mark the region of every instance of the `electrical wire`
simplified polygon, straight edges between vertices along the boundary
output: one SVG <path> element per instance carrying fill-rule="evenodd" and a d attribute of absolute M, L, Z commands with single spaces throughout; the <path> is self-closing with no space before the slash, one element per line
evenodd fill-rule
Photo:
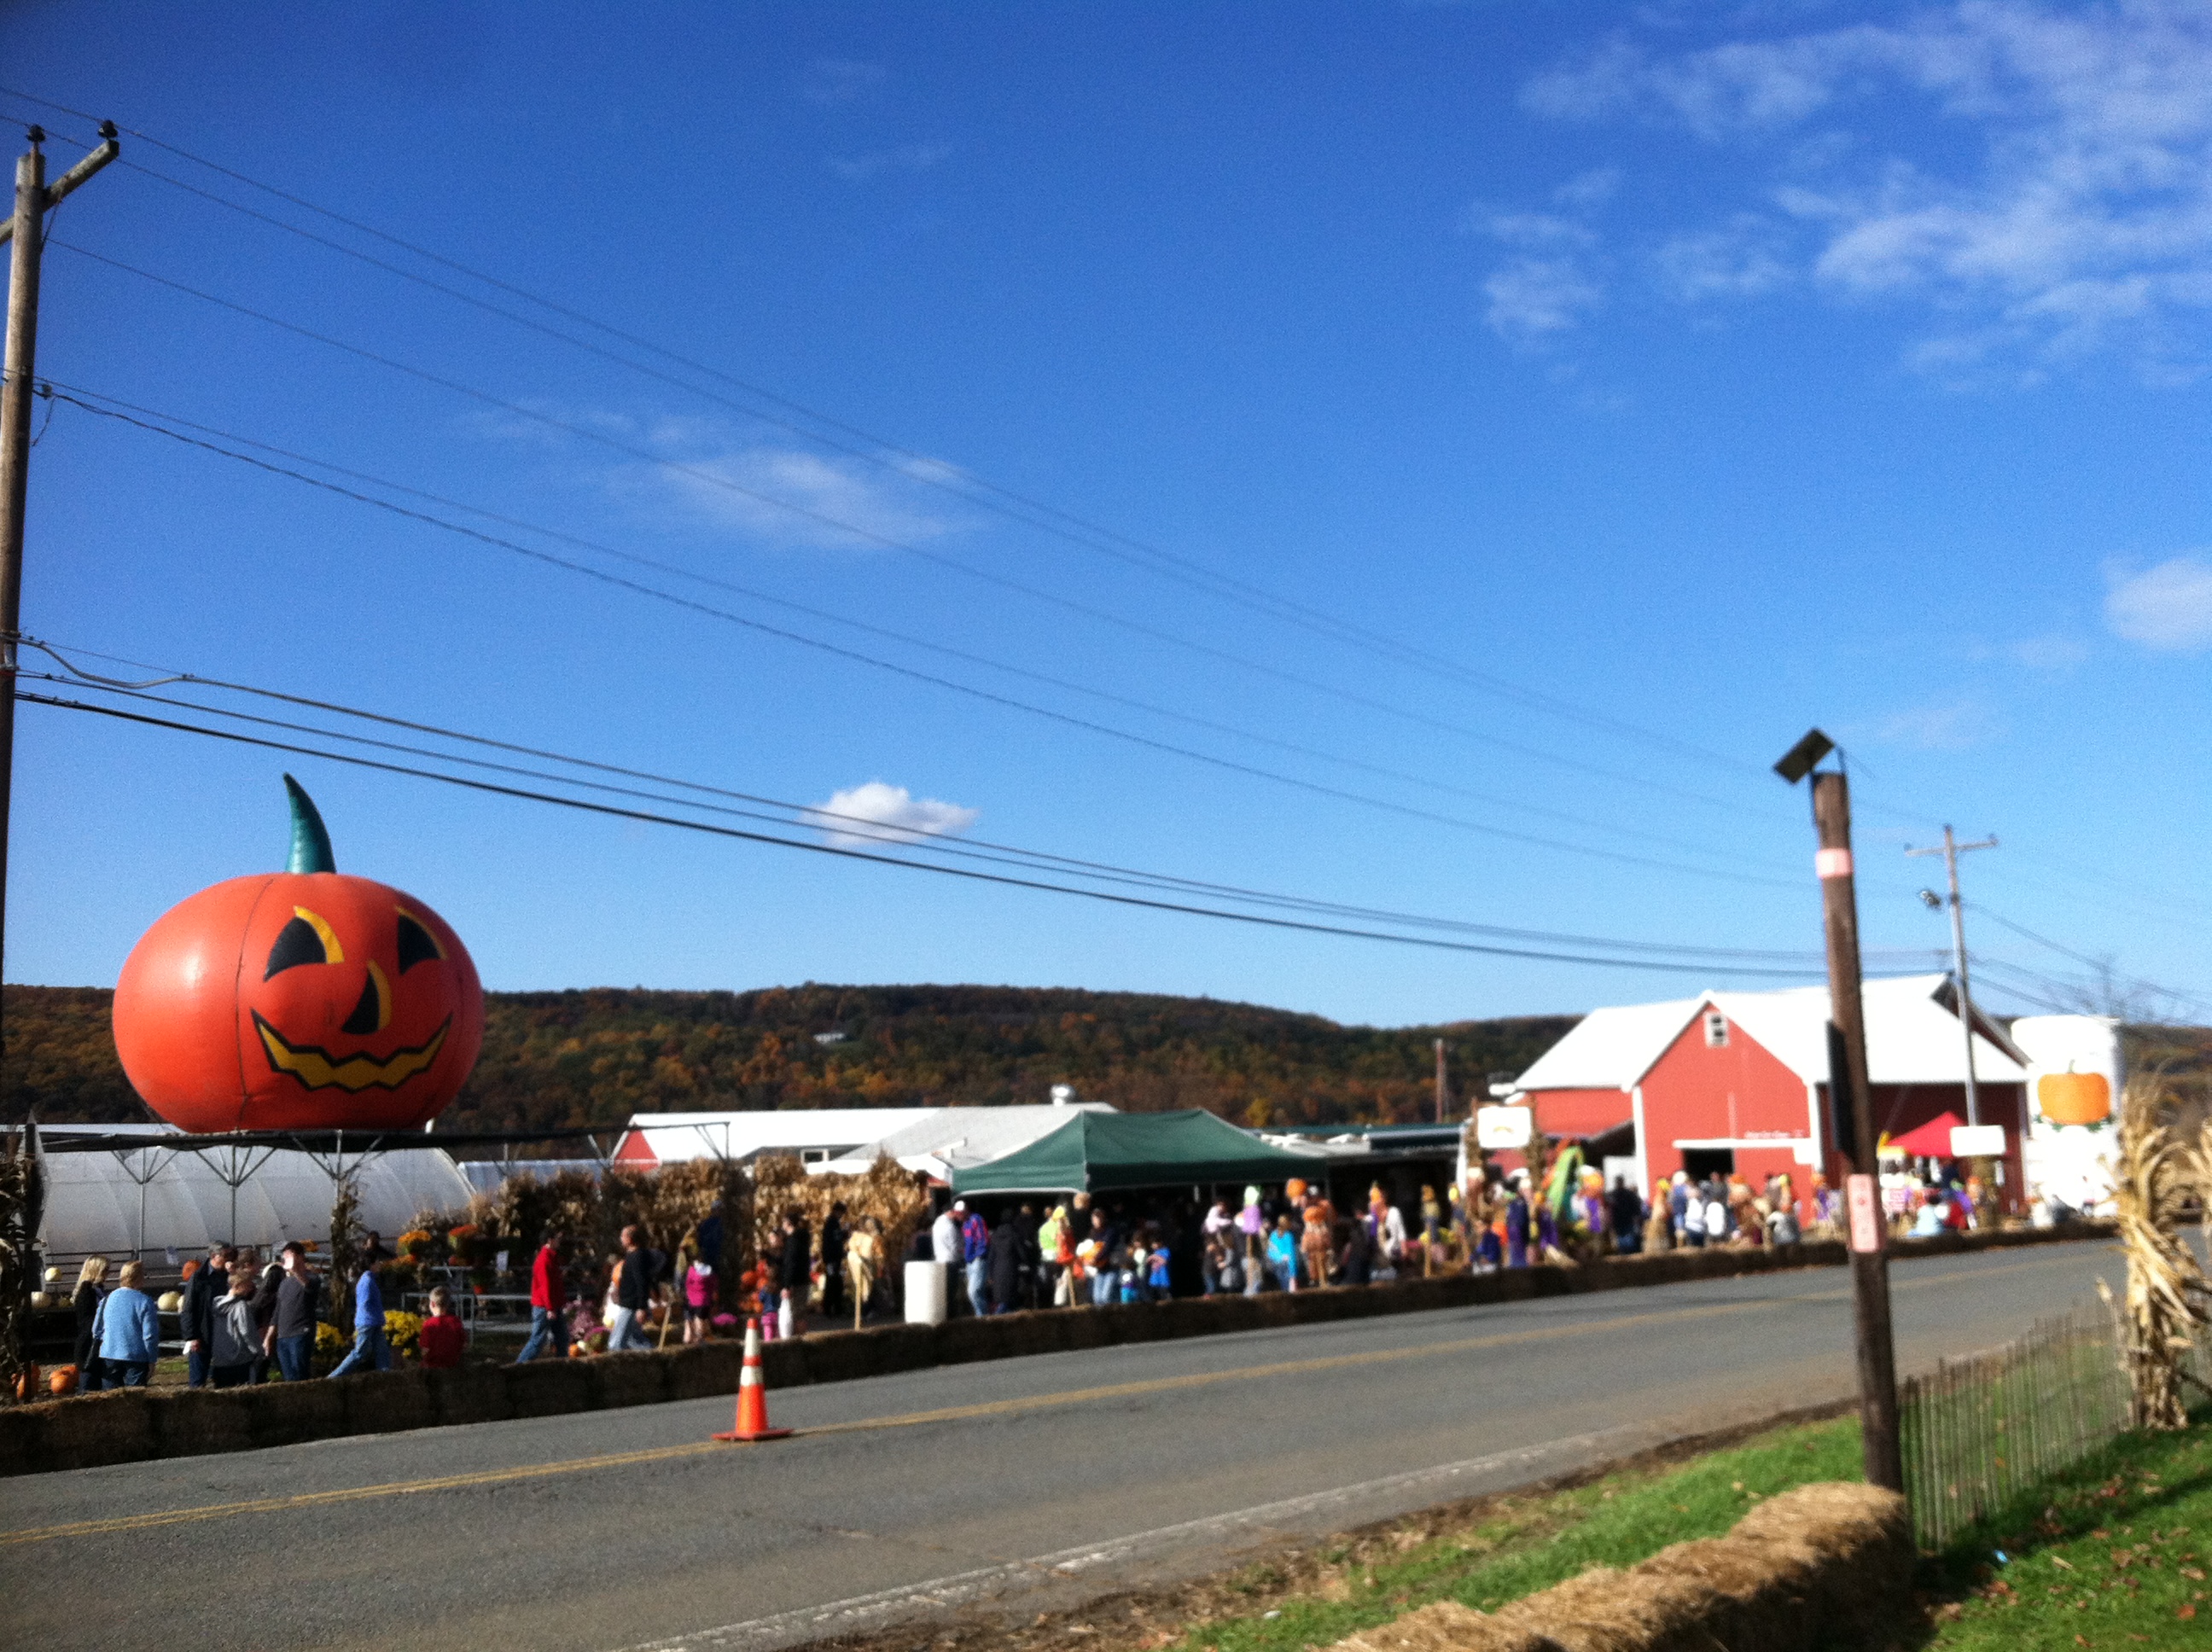
<path fill-rule="evenodd" d="M 1711 966 L 1507 947 L 1425 936 L 1407 935 L 1195 905 L 956 866 L 939 865 L 872 851 L 792 838 L 540 791 L 196 724 L 27 691 L 17 695 L 20 701 L 301 756 L 605 817 L 668 827 L 729 839 L 1015 888 L 1073 896 L 1119 905 L 1248 924 L 1279 930 L 1365 939 L 1453 952 L 1653 972 L 1705 975 L 1716 973 Z M 1802 980 L 1811 970 L 1742 968 L 1727 973 Z"/>
<path fill-rule="evenodd" d="M 1169 742 L 907 665 L 750 616 L 350 488 L 110 408 L 100 407 L 57 388 L 55 396 L 91 412 L 457 536 L 691 611 L 901 677 L 1190 761 L 1402 817 L 1588 858 L 1749 884 L 1795 889 L 1794 882 L 1624 853 L 1500 827 L 1299 777 Z M 963 659 L 1035 677 L 1038 675 L 963 653 Z M 1173 717 L 1179 714 L 1136 701 L 1123 702 Z M 704 576 L 688 575 L 726 589 L 744 590 Z M 900 640 L 945 653 L 944 647 L 901 636 Z M 1040 678 L 1060 687 L 1086 691 L 1057 679 Z M 665 564 L 625 556 L 669 571 Z M 1229 728 L 1246 738 L 1269 738 Z M 1622 830 L 1580 821 L 1598 829 Z"/>
<path fill-rule="evenodd" d="M 961 470 L 949 471 L 935 459 L 881 438 L 796 401 L 401 238 L 131 127 L 127 134 L 191 163 L 638 349 L 726 384 L 823 428 L 813 430 L 754 407 L 731 402 L 711 391 L 283 221 L 128 160 L 121 163 L 138 173 L 562 342 L 724 404 L 809 440 L 1005 514 L 1083 547 L 1330 637 L 1464 682 L 1565 720 L 1657 745 L 1740 772 L 1759 772 L 1760 766 L 1547 695 L 1308 606 Z M 0 93 L 89 121 L 89 113 L 2 86 Z M 850 442 L 822 434 L 822 428 L 842 434 Z"/>
<path fill-rule="evenodd" d="M 150 683 L 127 683 L 91 674 L 71 664 L 69 674 L 25 671 L 21 677 L 117 695 L 128 699 L 411 756 L 787 827 L 811 827 L 915 851 L 1057 872 L 1116 884 L 1204 895 L 1279 908 L 1458 932 L 1628 951 L 1695 959 L 1717 973 L 1729 973 L 1744 961 L 1796 962 L 1804 974 L 1815 969 L 1814 956 L 1802 951 L 1703 947 L 1516 929 L 1290 896 L 1127 868 L 974 840 L 951 842 L 863 817 L 628 770 L 555 753 L 541 753 L 550 761 L 647 779 L 668 786 L 745 799 L 782 812 L 771 814 L 477 758 L 153 694 Z M 301 703 L 301 697 L 179 673 L 160 680 L 224 688 Z M 530 750 L 455 731 L 434 730 L 443 738 L 509 750 Z M 416 729 L 430 727 L 349 708 L 330 707 L 345 714 Z M 22 645 L 64 659 L 52 647 L 27 637 Z"/>

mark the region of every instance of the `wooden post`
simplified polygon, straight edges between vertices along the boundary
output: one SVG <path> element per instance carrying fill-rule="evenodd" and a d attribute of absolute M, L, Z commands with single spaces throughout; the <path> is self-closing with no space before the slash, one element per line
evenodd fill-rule
<path fill-rule="evenodd" d="M 102 143 L 49 188 L 46 183 L 42 129 L 29 127 L 30 148 L 17 161 L 13 211 L 0 235 L 11 244 L 10 280 L 5 330 L 4 369 L 0 371 L 0 959 L 4 959 L 6 885 L 22 561 L 31 437 L 40 276 L 45 215 L 52 207 L 114 159 L 119 151 L 112 123 L 101 123 Z"/>
<path fill-rule="evenodd" d="M 1856 1160 L 1849 1187 L 1850 1234 L 1865 1473 L 1869 1483 L 1900 1491 L 1904 1490 L 1884 1224 L 1881 1218 L 1876 1142 L 1868 1075 L 1847 776 L 1839 771 L 1813 774 L 1813 805 L 1818 838 L 1816 869 L 1822 890 L 1832 1019 L 1838 1036 L 1830 1045 L 1842 1054 L 1844 1070 L 1830 1073 L 1832 1107 L 1850 1109 Z"/>

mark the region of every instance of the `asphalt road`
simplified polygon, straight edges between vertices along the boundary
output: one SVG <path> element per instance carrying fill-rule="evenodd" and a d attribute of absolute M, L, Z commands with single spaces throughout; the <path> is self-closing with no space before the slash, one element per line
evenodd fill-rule
<path fill-rule="evenodd" d="M 1212 1570 L 1288 1533 L 1316 1534 L 1520 1483 L 1704 1430 L 1847 1396 L 1852 1390 L 1848 1275 L 1826 1268 L 1515 1305 L 1460 1309 L 951 1368 L 772 1394 L 772 1419 L 799 1436 L 749 1448 L 712 1444 L 731 1407 L 718 1400 L 0 1480 L 0 1587 L 14 1646 L 391 1647 L 505 1644 L 538 1649 L 770 1648 L 969 1602 L 1033 1612 L 1127 1583 Z M 1901 1369 L 1995 1344 L 2122 1272 L 2115 1247 L 2088 1243 L 1900 1264 L 1893 1275 Z"/>

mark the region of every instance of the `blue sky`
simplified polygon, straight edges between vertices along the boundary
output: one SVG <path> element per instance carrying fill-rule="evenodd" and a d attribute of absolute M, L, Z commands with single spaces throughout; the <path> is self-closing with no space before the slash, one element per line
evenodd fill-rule
<path fill-rule="evenodd" d="M 2093 959 L 2178 995 L 2139 1003 L 2208 1016 L 2203 815 L 2212 625 L 2212 26 L 2196 8 L 1441 5 L 659 8 L 387 6 L 346 19 L 289 8 L 29 4 L 0 17 L 6 84 L 136 130 L 669 349 L 679 367 L 126 135 L 124 159 L 59 210 L 45 280 L 42 377 L 380 478 L 592 543 L 498 535 L 990 695 L 928 683 L 369 508 L 64 404 L 36 450 L 23 617 L 38 637 L 937 833 L 1338 902 L 1603 940 L 1813 953 L 1820 943 L 1806 806 L 1765 766 L 1813 723 L 1844 741 L 1857 777 L 1863 924 L 1882 968 L 1906 968 L 1948 940 L 1902 849 L 1955 825 L 2003 844 L 1967 862 L 1968 897 L 2080 957 L 1977 920 L 1987 995 L 2007 1010 L 2064 1001 Z M 20 713 L 7 970 L 14 981 L 110 983 L 139 932 L 174 900 L 282 855 L 284 766 L 321 801 L 343 865 L 410 890 L 455 924 L 493 987 L 963 980 L 1207 993 L 1383 1023 L 1557 1010 L 1756 982 L 1709 959 L 1680 975 L 1415 950 L 1117 908 L 604 819 L 33 707 Z M 221 196 L 654 367 L 658 379 L 233 211 L 152 174 Z M 985 483 L 1127 538 L 1041 531 Z M 0 114 L 48 124 L 58 167 L 88 123 L 2 97 Z M 382 366 L 119 268 L 124 264 L 388 359 Z"/>

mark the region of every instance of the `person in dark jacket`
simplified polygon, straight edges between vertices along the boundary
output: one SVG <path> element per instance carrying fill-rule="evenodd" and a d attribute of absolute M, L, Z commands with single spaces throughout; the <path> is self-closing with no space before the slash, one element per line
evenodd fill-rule
<path fill-rule="evenodd" d="M 1018 1305 L 1018 1297 L 1020 1287 L 1024 1243 L 1014 1214 L 1011 1211 L 1002 1216 L 997 1227 L 991 1231 L 987 1252 L 989 1312 L 1000 1315 Z"/>
<path fill-rule="evenodd" d="M 283 1382 L 302 1382 L 310 1376 L 319 1318 L 320 1278 L 307 1267 L 304 1246 L 295 1241 L 285 1245 L 280 1254 L 281 1275 L 275 1290 L 273 1309 L 264 1335 L 264 1345 L 274 1356 Z"/>
<path fill-rule="evenodd" d="M 782 1294 L 782 1307 L 787 1309 L 793 1332 L 803 1330 L 803 1319 L 811 1294 L 811 1232 L 795 1211 L 787 1211 L 783 1221 L 784 1231 L 781 1255 L 776 1272 L 777 1285 Z"/>
<path fill-rule="evenodd" d="M 620 1235 L 623 1251 L 614 1291 L 615 1311 L 609 1332 L 608 1352 L 617 1352 L 651 1346 L 637 1326 L 638 1318 L 652 1305 L 653 1285 L 653 1254 L 645 1247 L 643 1230 L 635 1225 L 624 1228 Z"/>
<path fill-rule="evenodd" d="M 210 1247 L 208 1258 L 185 1285 L 180 1312 L 180 1323 L 187 1363 L 187 1384 L 194 1388 L 208 1385 L 211 1375 L 215 1308 L 229 1295 L 229 1266 L 235 1254 L 229 1245 L 219 1242 Z"/>
<path fill-rule="evenodd" d="M 847 1247 L 846 1206 L 842 1201 L 833 1204 L 821 1230 L 819 1245 L 823 1278 L 823 1303 L 825 1313 L 842 1318 L 846 1300 L 845 1254 Z"/>
<path fill-rule="evenodd" d="M 1351 1285 L 1364 1285 L 1371 1282 L 1375 1249 L 1374 1237 L 1367 1217 L 1355 1216 L 1349 1225 L 1349 1236 L 1340 1260 L 1343 1283 Z"/>
<path fill-rule="evenodd" d="M 109 1265 L 106 1257 L 96 1255 L 88 1257 L 82 1265 L 73 1298 L 76 1322 L 75 1358 L 81 1392 L 97 1392 L 103 1387 L 98 1343 L 94 1333 L 100 1303 L 106 1296 L 105 1281 Z"/>
<path fill-rule="evenodd" d="M 1644 1213 L 1642 1198 L 1626 1176 L 1617 1176 L 1608 1202 L 1609 1224 L 1616 1250 L 1621 1254 L 1634 1254 L 1641 1252 Z"/>

